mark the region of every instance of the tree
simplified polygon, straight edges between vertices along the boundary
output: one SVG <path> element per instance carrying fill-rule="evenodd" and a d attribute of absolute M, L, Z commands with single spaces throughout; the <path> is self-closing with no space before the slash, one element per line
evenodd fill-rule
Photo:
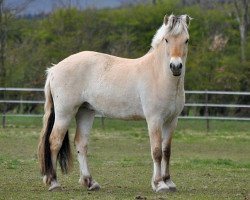
<path fill-rule="evenodd" d="M 10 32 L 9 27 L 12 21 L 18 13 L 21 13 L 25 8 L 26 10 L 27 6 L 34 0 L 26 0 L 23 2 L 17 5 L 13 6 L 6 6 L 5 4 L 5 0 L 0 0 L 0 86 L 3 87 L 6 85 L 5 78 L 6 80 L 6 51 L 7 37 L 9 30 Z"/>
<path fill-rule="evenodd" d="M 4 80 L 6 75 L 5 62 L 5 56 L 6 40 L 6 36 L 7 32 L 6 27 L 6 15 L 4 13 L 4 0 L 0 0 L 0 79 L 0 84 L 2 87 L 5 86 L 5 82 Z"/>
<path fill-rule="evenodd" d="M 249 1 L 247 0 L 233 0 L 235 9 L 236 18 L 239 24 L 239 28 L 241 41 L 241 60 L 242 62 L 246 61 L 246 55 L 245 51 L 246 47 L 247 29 L 249 21 L 248 13 Z"/>

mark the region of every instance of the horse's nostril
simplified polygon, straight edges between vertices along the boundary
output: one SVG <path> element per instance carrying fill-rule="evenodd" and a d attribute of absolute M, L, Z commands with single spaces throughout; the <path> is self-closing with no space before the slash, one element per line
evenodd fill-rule
<path fill-rule="evenodd" d="M 181 62 L 178 66 L 179 69 L 182 69 L 182 64 Z"/>
<path fill-rule="evenodd" d="M 170 67 L 172 70 L 175 66 L 173 63 L 170 63 Z"/>
<path fill-rule="evenodd" d="M 176 65 L 172 63 L 170 63 L 170 69 L 173 70 L 178 70 L 182 69 L 183 66 L 182 63 L 180 63 Z"/>
<path fill-rule="evenodd" d="M 170 68 L 174 76 L 180 76 L 181 74 L 182 68 L 183 66 L 181 62 L 177 62 L 179 63 L 174 64 L 176 63 L 170 63 Z"/>

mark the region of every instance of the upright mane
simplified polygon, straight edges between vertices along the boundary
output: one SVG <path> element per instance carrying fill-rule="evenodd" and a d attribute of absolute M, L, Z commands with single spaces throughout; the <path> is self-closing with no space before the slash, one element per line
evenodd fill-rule
<path fill-rule="evenodd" d="M 168 17 L 166 16 L 165 15 L 163 25 L 158 29 L 152 40 L 151 45 L 151 46 L 153 49 L 157 47 L 167 34 L 168 35 L 177 35 L 182 33 L 183 32 L 188 33 L 188 26 L 191 19 L 188 15 L 174 16 L 173 14 Z"/>

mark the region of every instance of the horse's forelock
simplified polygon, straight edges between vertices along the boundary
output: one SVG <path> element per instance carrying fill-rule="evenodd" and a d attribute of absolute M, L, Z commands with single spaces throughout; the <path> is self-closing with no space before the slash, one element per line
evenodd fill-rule
<path fill-rule="evenodd" d="M 186 32 L 187 34 L 187 30 L 190 18 L 188 17 L 190 16 L 185 15 L 177 16 L 171 15 L 168 17 L 168 21 L 166 25 L 166 34 L 175 35 L 181 34 L 182 32 Z"/>
<path fill-rule="evenodd" d="M 151 44 L 152 48 L 156 48 L 161 41 L 163 40 L 166 35 L 177 35 L 182 33 L 183 32 L 188 33 L 188 26 L 191 19 L 188 15 L 174 16 L 172 13 L 169 17 L 165 16 L 164 19 L 163 25 L 158 29 L 153 39 Z"/>

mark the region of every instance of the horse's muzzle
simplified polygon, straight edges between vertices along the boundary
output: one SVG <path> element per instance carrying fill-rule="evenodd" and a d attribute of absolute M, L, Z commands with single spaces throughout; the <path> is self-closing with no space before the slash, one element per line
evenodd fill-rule
<path fill-rule="evenodd" d="M 174 76 L 180 76 L 182 71 L 182 67 L 183 67 L 182 63 L 174 64 L 175 63 L 170 63 L 170 68 Z"/>

